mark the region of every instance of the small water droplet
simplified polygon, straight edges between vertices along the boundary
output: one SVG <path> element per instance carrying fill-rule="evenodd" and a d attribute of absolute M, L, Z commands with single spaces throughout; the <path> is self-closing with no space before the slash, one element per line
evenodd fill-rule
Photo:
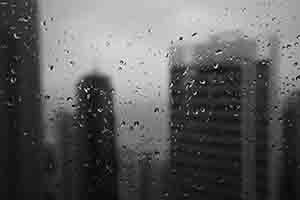
<path fill-rule="evenodd" d="M 126 62 L 124 60 L 120 60 L 120 64 L 122 65 L 126 65 Z"/>
<path fill-rule="evenodd" d="M 223 50 L 219 49 L 217 50 L 216 50 L 215 54 L 218 55 L 222 54 L 223 52 Z"/>
<path fill-rule="evenodd" d="M 13 35 L 16 40 L 20 39 L 21 37 L 16 34 L 18 33 L 14 33 Z"/>
<path fill-rule="evenodd" d="M 17 79 L 16 77 L 12 77 L 11 79 L 10 77 L 10 81 L 12 84 L 16 83 Z"/>
<path fill-rule="evenodd" d="M 139 126 L 140 122 L 139 124 L 139 121 L 134 121 L 134 126 Z"/>

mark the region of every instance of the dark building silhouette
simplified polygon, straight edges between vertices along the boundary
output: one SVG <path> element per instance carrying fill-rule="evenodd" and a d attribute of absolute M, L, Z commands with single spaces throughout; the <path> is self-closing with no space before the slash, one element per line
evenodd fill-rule
<path fill-rule="evenodd" d="M 75 136 L 75 132 L 73 116 L 72 114 L 65 111 L 59 111 L 56 116 L 57 124 L 57 128 L 53 136 L 55 139 L 55 143 L 51 144 L 48 142 L 44 143 L 45 152 L 44 161 L 44 172 L 45 170 L 44 178 L 46 182 L 45 185 L 46 199 L 53 199 L 60 200 L 69 199 L 73 200 L 76 193 L 74 185 L 77 177 L 75 171 L 75 151 L 76 147 L 74 142 Z"/>
<path fill-rule="evenodd" d="M 299 186 L 300 182 L 300 175 L 299 171 L 300 161 L 299 156 L 300 150 L 298 146 L 300 137 L 299 133 L 300 133 L 299 125 L 300 109 L 300 91 L 294 91 L 291 96 L 287 99 L 283 114 L 284 124 L 284 129 L 283 127 L 284 133 L 284 144 L 282 150 L 284 154 L 284 166 L 282 174 L 282 181 L 280 189 L 281 189 L 280 199 L 289 199 L 293 200 L 300 196 L 300 194 L 297 186 Z"/>
<path fill-rule="evenodd" d="M 10 199 L 38 200 L 42 199 L 42 189 L 41 148 L 41 123 L 40 102 L 37 97 L 40 93 L 40 74 L 38 54 L 38 38 L 37 23 L 38 17 L 37 4 L 34 0 L 24 1 L 14 1 L 11 0 L 1 3 L 0 10 L 1 19 L 0 28 L 0 57 L 1 55 L 0 68 L 1 73 L 0 78 L 1 101 L 0 106 L 1 130 L 1 153 L 0 157 L 1 161 L 0 176 L 0 191 L 2 199 Z"/>
<path fill-rule="evenodd" d="M 209 43 L 196 45 L 194 54 L 197 58 L 189 65 L 178 63 L 178 59 L 171 63 L 170 76 L 171 120 L 170 124 L 171 132 L 171 145 L 170 182 L 171 188 L 169 192 L 170 199 L 262 199 L 266 199 L 270 196 L 269 179 L 269 163 L 270 159 L 268 145 L 268 112 L 267 108 L 269 92 L 268 86 L 270 61 L 266 60 L 257 61 L 255 57 L 256 51 L 256 45 L 254 41 L 246 41 L 239 38 L 232 42 L 221 42 L 216 35 Z"/>
<path fill-rule="evenodd" d="M 74 146 L 74 132 L 75 134 L 74 127 L 74 122 L 72 113 L 62 112 L 60 117 L 59 130 L 59 144 L 60 156 L 59 154 L 61 173 L 61 180 L 60 199 L 68 200 L 69 199 L 73 199 L 74 188 L 73 186 L 75 174 L 75 168 L 74 153 L 75 155 Z"/>
<path fill-rule="evenodd" d="M 57 154 L 57 147 L 56 145 L 44 142 L 43 145 L 43 173 L 43 178 L 44 182 L 42 188 L 43 186 L 43 192 L 44 194 L 43 199 L 48 200 L 57 200 L 59 199 L 59 195 L 58 190 L 60 186 L 58 182 L 59 170 L 60 170 L 59 161 Z"/>
<path fill-rule="evenodd" d="M 140 195 L 141 193 L 140 199 L 146 200 L 151 199 L 152 195 L 153 195 L 150 190 L 153 177 L 151 176 L 153 172 L 152 167 L 152 161 L 153 157 L 152 153 L 151 153 L 145 152 L 147 153 L 143 153 L 139 161 L 140 169 L 141 167 L 140 174 Z"/>
<path fill-rule="evenodd" d="M 77 85 L 77 98 L 78 104 L 76 122 L 78 129 L 77 143 L 79 156 L 77 159 L 80 164 L 79 169 L 80 179 L 80 183 L 78 187 L 80 191 L 79 199 L 97 199 L 101 198 L 106 199 L 117 199 L 117 165 L 115 147 L 114 112 L 113 110 L 112 87 L 109 79 L 104 76 L 95 74 L 84 77 Z"/>

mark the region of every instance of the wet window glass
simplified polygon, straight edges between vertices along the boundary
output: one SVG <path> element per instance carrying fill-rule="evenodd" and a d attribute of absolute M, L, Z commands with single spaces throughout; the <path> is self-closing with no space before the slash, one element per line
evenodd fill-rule
<path fill-rule="evenodd" d="M 129 1 L 115 0 L 0 0 L 0 126 L 1 130 L 0 173 L 0 195 L 3 200 L 21 199 L 28 200 L 81 200 L 86 199 L 129 200 L 220 200 L 263 200 L 300 199 L 298 188 L 300 184 L 300 148 L 300 128 L 298 118 L 300 114 L 300 15 L 298 9 L 300 5 L 299 0 L 231 0 L 225 1 L 209 0 L 133 0 Z"/>

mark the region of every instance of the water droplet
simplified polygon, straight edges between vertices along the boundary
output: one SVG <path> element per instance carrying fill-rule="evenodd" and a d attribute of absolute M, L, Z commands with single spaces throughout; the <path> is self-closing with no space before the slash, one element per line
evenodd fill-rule
<path fill-rule="evenodd" d="M 214 69 L 218 69 L 219 68 L 219 64 L 215 64 L 213 67 Z"/>
<path fill-rule="evenodd" d="M 14 33 L 13 35 L 16 40 L 20 39 L 21 37 L 16 34 L 18 33 Z"/>
<path fill-rule="evenodd" d="M 10 77 L 10 81 L 12 84 L 16 83 L 17 79 L 16 77 L 12 77 L 11 79 Z"/>
<path fill-rule="evenodd" d="M 222 54 L 223 52 L 223 50 L 219 49 L 217 50 L 216 50 L 215 54 L 218 55 Z"/>
<path fill-rule="evenodd" d="M 201 80 L 198 82 L 202 85 L 205 85 L 206 84 L 206 80 Z"/>
<path fill-rule="evenodd" d="M 126 65 L 126 62 L 124 60 L 120 60 L 120 64 L 122 65 Z"/>
<path fill-rule="evenodd" d="M 134 121 L 134 126 L 139 126 L 140 122 L 139 124 L 139 121 Z"/>

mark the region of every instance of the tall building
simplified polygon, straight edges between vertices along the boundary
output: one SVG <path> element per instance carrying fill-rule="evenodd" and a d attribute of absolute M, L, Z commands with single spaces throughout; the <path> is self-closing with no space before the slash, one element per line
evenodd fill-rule
<path fill-rule="evenodd" d="M 268 199 L 270 194 L 269 179 L 269 165 L 270 159 L 268 145 L 268 112 L 267 108 L 269 96 L 268 87 L 270 61 L 266 60 L 257 61 L 256 56 L 256 43 L 239 38 L 230 42 L 223 42 L 216 35 L 210 42 L 194 46 L 194 58 L 191 64 L 181 64 L 177 62 L 171 62 L 170 77 L 170 110 L 171 148 L 170 179 L 171 183 L 170 198 L 175 199 L 252 199 Z"/>
<path fill-rule="evenodd" d="M 298 146 L 300 139 L 299 119 L 300 115 L 300 94 L 299 90 L 292 93 L 292 95 L 288 97 L 285 107 L 283 115 L 284 123 L 284 143 L 283 147 L 284 157 L 284 166 L 282 174 L 283 180 L 280 188 L 281 192 L 280 197 L 282 199 L 297 199 L 300 195 L 298 188 L 300 181 L 300 173 L 299 169 L 300 159 L 300 150 Z"/>
<path fill-rule="evenodd" d="M 0 157 L 1 161 L 0 178 L 0 191 L 2 199 L 13 199 L 36 200 L 42 199 L 42 174 L 40 154 L 41 153 L 40 142 L 42 137 L 41 124 L 40 102 L 37 97 L 40 93 L 40 77 L 38 43 L 38 31 L 37 27 L 38 19 L 37 4 L 35 0 L 23 1 L 17 1 L 9 0 L 1 4 L 0 13 L 2 19 L 0 25 L 0 51 L 1 59 L 0 63 L 1 67 L 0 85 L 1 91 L 0 106 L 1 130 L 1 150 Z"/>
<path fill-rule="evenodd" d="M 60 153 L 59 157 L 60 161 L 61 177 L 61 186 L 60 195 L 61 199 L 66 200 L 73 200 L 74 188 L 73 186 L 75 174 L 74 167 L 75 162 L 74 157 L 74 134 L 75 134 L 73 125 L 74 127 L 73 115 L 70 113 L 66 112 L 62 112 L 60 117 L 59 130 L 59 143 Z"/>
<path fill-rule="evenodd" d="M 104 76 L 95 74 L 84 77 L 77 85 L 77 97 L 78 105 L 76 121 L 78 129 L 77 142 L 79 157 L 75 159 L 81 162 L 78 171 L 81 175 L 79 187 L 80 192 L 79 199 L 97 199 L 102 198 L 110 200 L 110 199 L 117 200 L 117 166 L 115 145 L 114 115 L 112 93 L 112 87 L 109 79 Z"/>
<path fill-rule="evenodd" d="M 53 136 L 55 139 L 55 143 L 45 142 L 44 146 L 45 148 L 45 160 L 44 158 L 45 166 L 44 174 L 46 199 L 64 200 L 66 199 L 73 200 L 76 193 L 74 185 L 76 182 L 75 162 L 76 164 L 75 155 L 75 150 L 76 146 L 74 145 L 75 133 L 74 123 L 73 116 L 71 113 L 64 111 L 59 111 L 56 116 L 57 124 L 57 128 Z"/>

